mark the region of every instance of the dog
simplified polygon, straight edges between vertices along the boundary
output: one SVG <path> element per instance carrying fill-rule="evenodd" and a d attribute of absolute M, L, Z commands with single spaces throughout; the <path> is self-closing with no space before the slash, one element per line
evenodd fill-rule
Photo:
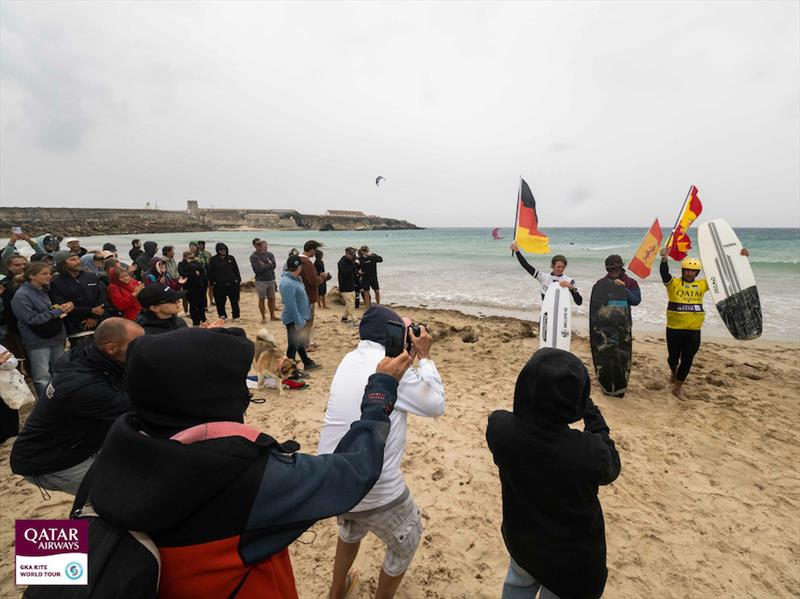
<path fill-rule="evenodd" d="M 262 328 L 258 331 L 255 343 L 255 352 L 253 362 L 253 366 L 258 376 L 258 389 L 264 388 L 266 376 L 272 377 L 276 380 L 279 397 L 283 394 L 283 387 L 282 380 L 300 376 L 296 361 L 288 358 L 278 347 L 274 338 L 266 328 Z"/>

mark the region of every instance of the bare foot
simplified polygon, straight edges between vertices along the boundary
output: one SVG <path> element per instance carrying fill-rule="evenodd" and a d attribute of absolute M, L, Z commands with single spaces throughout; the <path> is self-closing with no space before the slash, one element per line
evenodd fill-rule
<path fill-rule="evenodd" d="M 671 391 L 671 393 L 675 396 L 679 398 L 683 398 L 682 391 L 682 383 L 680 382 L 676 382 Z"/>

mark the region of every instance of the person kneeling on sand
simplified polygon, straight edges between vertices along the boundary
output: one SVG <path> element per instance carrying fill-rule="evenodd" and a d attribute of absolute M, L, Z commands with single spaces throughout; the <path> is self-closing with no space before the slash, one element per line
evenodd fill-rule
<path fill-rule="evenodd" d="M 520 372 L 515 386 L 513 412 L 498 410 L 490 415 L 486 434 L 487 442 L 499 471 L 503 498 L 502 534 L 511 559 L 502 593 L 502 599 L 533 598 L 541 587 L 541 598 L 600 598 L 603 592 L 607 576 L 604 520 L 598 496 L 598 486 L 612 483 L 620 474 L 620 459 L 601 413 L 590 397 L 590 380 L 586 368 L 576 356 L 563 350 L 544 348 L 536 352 Z M 583 419 L 584 431 L 572 429 L 567 425 Z"/>
<path fill-rule="evenodd" d="M 386 599 L 393 597 L 416 552 L 422 530 L 420 513 L 406 485 L 400 466 L 405 448 L 408 413 L 429 417 L 442 416 L 445 406 L 444 386 L 430 354 L 433 340 L 423 326 L 418 337 L 408 330 L 413 345 L 412 354 L 419 358 L 419 369 L 409 368 L 398 385 L 396 407 L 390 418 L 391 428 L 386 444 L 383 469 L 375 485 L 360 503 L 338 518 L 339 530 L 330 598 L 341 599 L 353 583 L 355 575 L 349 571 L 358 553 L 361 541 L 370 531 L 386 544 L 386 552 L 375 597 Z M 360 341 L 357 348 L 346 355 L 338 367 L 333 379 L 319 444 L 319 454 L 333 453 L 359 415 L 359 399 L 361 390 L 376 366 L 385 358 L 388 322 L 404 323 L 403 319 L 390 309 L 376 305 L 366 311 L 360 323 Z"/>
<path fill-rule="evenodd" d="M 99 516 L 123 529 L 147 532 L 160 550 L 161 565 L 159 596 L 174 599 L 221 598 L 253 599 L 298 597 L 288 547 L 318 520 L 342 513 L 357 505 L 379 477 L 398 383 L 412 359 L 407 353 L 380 362 L 361 390 L 361 418 L 350 428 L 333 455 L 317 456 L 295 453 L 300 448 L 294 440 L 281 444 L 265 433 L 243 423 L 249 400 L 246 378 L 254 356 L 254 345 L 239 328 L 206 330 L 189 327 L 169 334 L 141 337 L 131 344 L 127 366 L 126 388 L 134 411 L 116 420 L 94 465 L 90 498 Z"/>

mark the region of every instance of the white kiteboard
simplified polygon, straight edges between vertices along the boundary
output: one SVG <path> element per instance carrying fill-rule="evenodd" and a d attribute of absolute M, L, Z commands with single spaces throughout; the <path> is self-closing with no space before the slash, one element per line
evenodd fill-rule
<path fill-rule="evenodd" d="M 722 319 L 729 331 L 736 339 L 747 340 L 759 337 L 762 332 L 762 314 L 757 285 L 748 258 L 741 255 L 742 245 L 736 234 L 727 222 L 719 218 L 702 224 L 698 230 L 698 239 L 700 255 L 711 296 Z"/>
<path fill-rule="evenodd" d="M 540 327 L 539 332 L 540 348 L 549 347 L 569 351 L 571 338 L 571 322 L 572 300 L 569 290 L 560 286 L 556 280 L 549 285 L 540 309 Z"/>

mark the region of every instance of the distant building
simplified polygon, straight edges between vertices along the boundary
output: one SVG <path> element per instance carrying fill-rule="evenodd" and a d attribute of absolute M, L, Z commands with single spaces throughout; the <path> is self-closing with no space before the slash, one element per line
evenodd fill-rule
<path fill-rule="evenodd" d="M 361 211 L 337 210 L 327 210 L 326 213 L 327 216 L 350 217 L 363 218 L 367 216 Z"/>

